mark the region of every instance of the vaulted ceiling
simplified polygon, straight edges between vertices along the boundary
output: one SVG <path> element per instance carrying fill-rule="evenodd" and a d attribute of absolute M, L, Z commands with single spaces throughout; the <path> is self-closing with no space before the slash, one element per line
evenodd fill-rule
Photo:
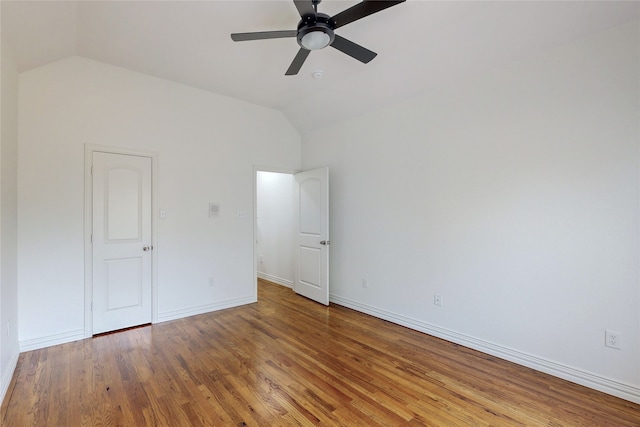
<path fill-rule="evenodd" d="M 312 52 L 297 76 L 284 76 L 285 72 L 299 48 L 294 38 L 265 40 L 234 43 L 229 33 L 295 29 L 300 17 L 292 0 L 169 1 L 10 1 L 2 0 L 2 37 L 12 45 L 21 72 L 70 56 L 78 55 L 283 111 L 295 127 L 302 132 L 437 89 L 493 70 L 639 17 L 640 3 L 635 1 L 409 1 L 339 28 L 337 33 L 379 54 L 374 60 L 365 65 L 332 48 Z M 332 16 L 358 2 L 353 1 L 324 0 L 318 10 Z M 324 70 L 324 76 L 318 80 L 311 77 L 315 70 Z"/>

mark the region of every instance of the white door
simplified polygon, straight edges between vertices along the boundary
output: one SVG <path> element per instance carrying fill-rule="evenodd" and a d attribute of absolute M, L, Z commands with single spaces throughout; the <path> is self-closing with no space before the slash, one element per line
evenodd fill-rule
<path fill-rule="evenodd" d="M 297 184 L 294 197 L 297 215 L 295 222 L 295 261 L 294 288 L 295 292 L 325 305 L 329 305 L 329 183 L 328 168 L 322 168 L 294 174 Z"/>
<path fill-rule="evenodd" d="M 152 322 L 152 278 L 151 187 L 151 158 L 138 156 L 96 152 L 93 155 L 93 227 L 92 231 L 93 251 L 93 334 L 101 333 Z"/>

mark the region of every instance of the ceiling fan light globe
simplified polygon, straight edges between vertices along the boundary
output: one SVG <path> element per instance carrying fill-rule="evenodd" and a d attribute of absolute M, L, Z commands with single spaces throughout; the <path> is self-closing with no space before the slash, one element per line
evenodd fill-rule
<path fill-rule="evenodd" d="M 318 50 L 326 47 L 331 43 L 331 39 L 330 35 L 320 30 L 309 32 L 303 36 L 301 40 L 301 44 L 305 49 L 312 50 Z"/>

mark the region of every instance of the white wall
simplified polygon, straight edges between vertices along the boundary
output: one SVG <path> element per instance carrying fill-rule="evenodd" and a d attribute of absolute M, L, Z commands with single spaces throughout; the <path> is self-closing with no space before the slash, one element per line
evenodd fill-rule
<path fill-rule="evenodd" d="M 484 76 L 303 136 L 303 168 L 329 165 L 331 172 L 331 213 L 332 220 L 331 300 L 401 323 L 640 403 L 639 179 L 639 28 L 636 22 L 538 56 L 488 76 Z M 622 333 L 623 350 L 604 347 L 605 328 Z M 432 304 L 436 292 L 444 297 L 442 308 Z M 368 289 L 361 287 L 361 278 L 368 279 Z"/>
<path fill-rule="evenodd" d="M 257 196 L 257 243 L 256 247 L 258 258 L 257 268 L 259 277 L 289 287 L 293 287 L 294 272 L 293 267 L 293 198 L 294 178 L 292 174 L 258 171 L 256 184 Z"/>
<path fill-rule="evenodd" d="M 167 211 L 167 219 L 157 221 L 158 239 L 155 244 L 158 260 L 158 320 L 166 320 L 256 300 L 253 272 L 253 230 L 254 164 L 297 169 L 300 163 L 300 137 L 280 112 L 275 111 L 79 57 L 74 57 L 20 74 L 19 107 L 18 205 L 20 218 L 18 226 L 19 315 L 21 348 L 35 348 L 82 337 L 84 325 L 83 217 L 84 213 L 84 145 L 88 143 L 154 151 L 158 156 L 158 207 Z M 218 202 L 221 207 L 220 216 L 214 220 L 208 218 L 208 202 Z M 237 211 L 247 212 L 245 219 L 238 218 Z M 214 276 L 214 287 L 209 286 L 209 276 Z"/>
<path fill-rule="evenodd" d="M 0 198 L 0 402 L 5 397 L 19 354 L 17 327 L 18 323 L 17 282 L 17 147 L 18 75 L 12 49 L 6 42 L 5 38 L 0 36 Z"/>

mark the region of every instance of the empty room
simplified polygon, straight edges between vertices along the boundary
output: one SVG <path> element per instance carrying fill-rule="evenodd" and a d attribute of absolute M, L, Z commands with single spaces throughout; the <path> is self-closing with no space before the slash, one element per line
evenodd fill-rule
<path fill-rule="evenodd" d="M 2 425 L 73 426 L 90 425 L 239 426 L 278 425 L 375 426 L 640 426 L 640 1 L 379 1 L 375 0 L 119 1 L 0 1 L 0 392 Z"/>

